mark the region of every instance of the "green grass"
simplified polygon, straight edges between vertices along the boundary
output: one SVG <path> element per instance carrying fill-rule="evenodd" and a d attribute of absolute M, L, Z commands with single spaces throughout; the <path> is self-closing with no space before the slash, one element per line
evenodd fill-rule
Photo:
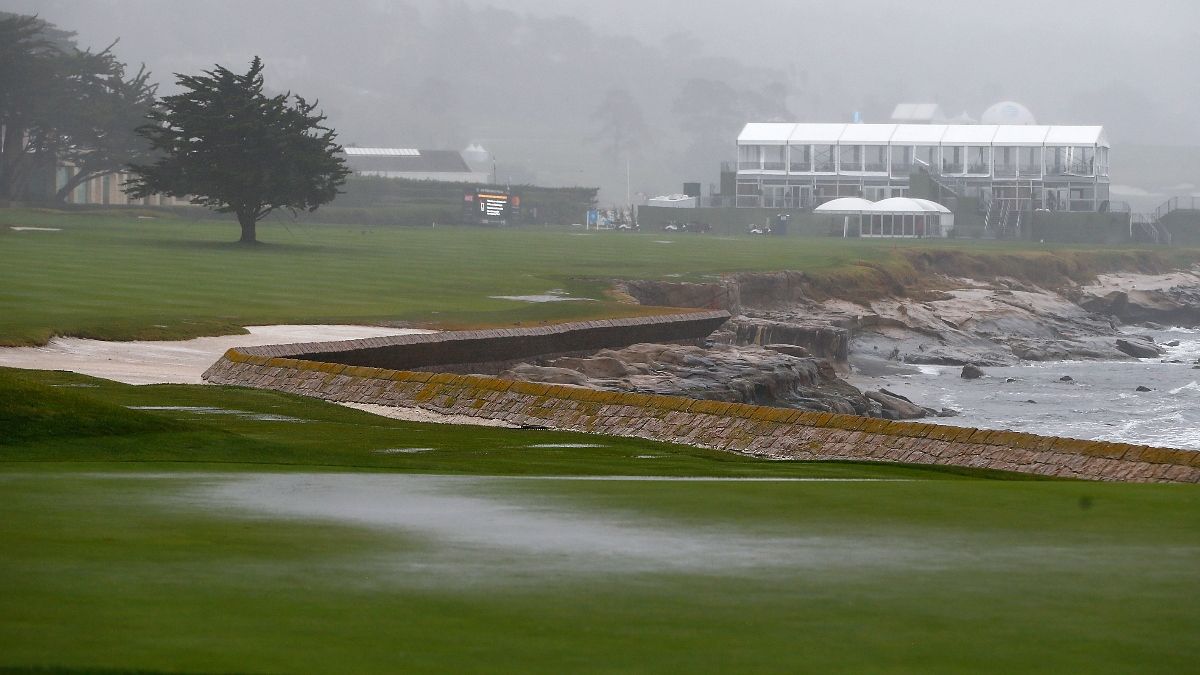
<path fill-rule="evenodd" d="M 68 373 L 0 370 L 0 400 L 29 402 L 0 420 L 0 438 L 20 425 L 49 429 L 0 446 L 0 672 L 420 672 L 1151 672 L 1187 672 L 1200 643 L 1200 491 L 1194 486 L 1099 484 L 872 464 L 771 462 L 681 446 L 561 432 L 468 428 L 399 422 L 276 392 L 209 386 L 129 386 Z M 892 482 L 691 482 L 525 479 L 527 475 L 901 478 Z M 311 485 L 341 485 L 378 517 L 422 524 L 389 526 L 337 515 L 331 496 L 304 496 Z M 468 532 L 500 531 L 500 544 L 486 545 L 438 530 L 439 515 L 462 507 L 477 504 Z M 164 410 L 131 410 L 127 406 L 204 406 L 291 417 L 304 423 Z M 106 421 L 71 429 L 44 410 L 63 405 Z M 290 500 L 303 511 L 273 513 L 244 504 L 257 498 Z M 502 542 L 557 531 L 530 550 Z M 508 531 L 503 523 L 527 517 L 546 526 Z M 406 501 L 430 489 L 438 499 L 423 510 Z M 431 447 L 417 454 L 378 454 L 377 449 Z M 533 448 L 564 443 L 599 444 L 599 448 Z"/>
<path fill-rule="evenodd" d="M 207 386 L 129 386 L 74 374 L 0 369 L 0 672 L 556 672 L 595 671 L 1116 672 L 1189 670 L 1200 639 L 1200 492 L 1193 486 L 1109 485 L 1030 479 L 1009 474 L 881 464 L 774 462 L 688 447 L 562 432 L 409 424 L 278 392 Z M 1027 252 L 1027 244 L 851 242 L 825 239 L 731 238 L 459 229 L 428 230 L 311 225 L 263 226 L 264 247 L 240 248 L 233 224 L 0 209 L 0 344 L 42 343 L 55 333 L 114 339 L 183 337 L 226 332 L 257 323 L 406 322 L 452 325 L 555 321 L 648 310 L 612 302 L 528 305 L 487 298 L 562 289 L 599 299 L 611 277 L 702 279 L 723 272 L 790 269 L 834 273 L 869 290 L 878 274 L 913 274 L 898 254 L 917 247 L 987 256 Z M 453 479 L 443 496 L 491 506 L 474 516 L 482 523 L 528 513 L 585 539 L 540 550 L 485 546 L 420 527 L 380 526 L 323 513 L 280 514 L 208 499 L 233 485 L 280 479 L 297 488 L 341 478 L 366 491 L 372 480 L 401 481 L 376 496 L 380 504 Z M 532 476 L 621 476 L 902 479 L 894 482 L 706 482 L 527 480 Z M 746 564 L 724 564 L 714 551 L 765 555 Z M 230 409 L 243 414 L 205 414 L 130 406 Z M 7 225 L 62 227 L 62 232 L 13 232 Z M 315 498 L 305 506 L 321 510 L 336 502 Z M 638 546 L 669 552 L 642 559 Z M 589 549 L 592 533 L 610 543 Z M 602 447 L 533 447 L 591 443 Z"/>
<path fill-rule="evenodd" d="M 898 251 L 922 249 L 1004 252 L 1047 249 L 1019 243 L 852 241 L 824 238 L 774 238 L 565 232 L 549 230 L 498 230 L 450 227 L 432 229 L 267 223 L 260 228 L 263 246 L 247 247 L 232 243 L 238 233 L 233 222 L 191 221 L 168 217 L 142 221 L 130 215 L 2 209 L 0 221 L 0 345 L 41 344 L 54 335 L 117 339 L 171 339 L 241 331 L 243 325 L 283 323 L 410 323 L 446 326 L 507 325 L 639 314 L 658 310 L 606 300 L 604 293 L 613 278 L 662 278 L 704 280 L 726 272 L 796 269 L 812 272 L 846 269 L 853 276 L 852 262 L 895 263 Z M 534 304 L 493 299 L 488 296 L 537 294 L 555 288 L 600 301 Z M 62 228 L 59 232 L 13 231 L 11 225 Z"/>
<path fill-rule="evenodd" d="M 412 423 L 388 419 L 314 399 L 265 390 L 231 387 L 180 385 L 131 385 L 60 371 L 29 371 L 0 368 L 0 403 L 24 397 L 28 404 L 0 411 L 0 461 L 13 467 L 28 461 L 43 470 L 89 463 L 170 464 L 169 469 L 290 470 L 396 471 L 422 473 L 506 475 L 616 475 L 807 477 L 894 477 L 951 478 L 958 475 L 1016 477 L 1010 474 L 878 464 L 830 463 L 773 463 L 724 452 L 624 438 L 605 438 L 569 432 Z M 181 410 L 136 410 L 128 407 L 206 408 L 239 411 L 247 415 L 203 414 Z M 598 448 L 528 447 L 566 443 L 601 444 Z M 381 453 L 389 448 L 433 448 L 421 453 Z M 301 421 L 255 420 L 254 415 L 281 416 Z M 73 422 L 69 410 L 79 411 L 79 423 Z M 655 460 L 636 460 L 638 455 L 655 455 Z"/>

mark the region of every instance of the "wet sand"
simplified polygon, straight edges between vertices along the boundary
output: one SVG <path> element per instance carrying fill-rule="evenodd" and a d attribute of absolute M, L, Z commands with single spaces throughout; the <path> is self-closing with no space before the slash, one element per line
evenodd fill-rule
<path fill-rule="evenodd" d="M 204 337 L 183 341 L 142 341 L 114 342 L 76 338 L 55 338 L 42 347 L 0 348 L 0 366 L 29 369 L 65 370 L 130 384 L 202 384 L 201 374 L 231 347 L 318 341 L 344 340 L 385 336 L 428 333 L 436 331 L 352 325 L 275 325 L 271 326 L 247 326 L 249 334 Z"/>

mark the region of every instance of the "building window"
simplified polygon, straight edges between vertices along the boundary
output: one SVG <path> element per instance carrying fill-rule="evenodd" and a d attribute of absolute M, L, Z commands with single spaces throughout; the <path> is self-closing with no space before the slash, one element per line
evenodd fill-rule
<path fill-rule="evenodd" d="M 1042 147 L 1021 147 L 1016 150 L 1018 150 L 1018 171 L 1020 176 L 1040 176 L 1042 172 Z"/>
<path fill-rule="evenodd" d="M 892 175 L 901 176 L 907 176 L 913 171 L 913 148 L 910 146 L 893 146 L 891 149 L 891 171 Z"/>
<path fill-rule="evenodd" d="M 863 172 L 863 150 L 862 146 L 856 145 L 844 145 L 839 147 L 840 172 Z"/>
<path fill-rule="evenodd" d="M 967 168 L 967 173 L 977 175 L 989 175 L 991 172 L 991 150 L 990 146 L 966 146 Z"/>
<path fill-rule="evenodd" d="M 1096 206 L 1094 185 L 1081 185 L 1075 184 L 1070 186 L 1070 202 L 1069 209 L 1072 211 L 1094 211 Z"/>
<path fill-rule="evenodd" d="M 942 173 L 949 174 L 961 174 L 965 172 L 963 146 L 942 146 Z"/>
<path fill-rule="evenodd" d="M 1073 146 L 1069 148 L 1068 159 L 1068 172 L 1072 175 L 1087 176 L 1091 176 L 1095 174 L 1095 148 L 1087 146 Z"/>
<path fill-rule="evenodd" d="M 814 171 L 818 172 L 832 173 L 836 171 L 836 156 L 835 152 L 836 146 L 832 145 L 813 145 Z"/>
<path fill-rule="evenodd" d="M 887 146 L 879 145 L 870 145 L 864 147 L 865 169 L 868 172 L 873 172 L 882 173 L 888 171 L 887 160 Z"/>
<path fill-rule="evenodd" d="M 914 163 L 930 171 L 937 171 L 939 164 L 939 150 L 938 146 L 932 145 L 917 145 L 914 150 Z"/>
<path fill-rule="evenodd" d="M 1046 147 L 1045 160 L 1045 171 L 1047 175 L 1055 175 L 1059 176 L 1067 174 L 1069 148 L 1062 146 Z"/>
<path fill-rule="evenodd" d="M 743 145 L 738 147 L 738 170 L 761 170 L 759 146 L 747 145 Z"/>
<path fill-rule="evenodd" d="M 790 171 L 794 173 L 808 173 L 812 171 L 812 154 L 810 145 L 794 145 L 789 148 L 790 160 L 789 158 Z"/>
<path fill-rule="evenodd" d="M 1009 178 L 1017 176 L 1017 148 L 1013 147 L 996 147 L 994 153 L 995 153 L 994 168 L 994 176 L 998 178 Z"/>
<path fill-rule="evenodd" d="M 786 170 L 785 157 L 786 146 L 779 145 L 775 146 L 762 146 L 761 150 L 764 161 L 763 168 L 770 171 L 782 171 Z"/>

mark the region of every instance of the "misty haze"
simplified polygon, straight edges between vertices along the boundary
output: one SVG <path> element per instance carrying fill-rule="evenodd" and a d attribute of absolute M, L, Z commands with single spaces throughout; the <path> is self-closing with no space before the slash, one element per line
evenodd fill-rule
<path fill-rule="evenodd" d="M 1200 284 L 1200 6 L 1193 2 L 870 0 L 856 2 L 660 0 L 0 0 L 0 674 L 536 672 L 1192 673 L 1200 646 Z"/>
<path fill-rule="evenodd" d="M 850 122 L 857 112 L 865 122 L 887 122 L 896 103 L 935 102 L 950 116 L 978 117 L 996 101 L 1015 100 L 1027 106 L 1042 124 L 1104 125 L 1123 160 L 1114 164 L 1113 183 L 1122 197 L 1149 211 L 1170 196 L 1200 192 L 1200 161 L 1193 149 L 1200 145 L 1200 128 L 1193 122 L 1200 98 L 1185 69 L 1196 60 L 1200 7 L 1188 2 L 1014 2 L 971 5 L 944 0 L 902 4 L 881 0 L 844 4 L 763 0 L 750 10 L 734 5 L 674 0 L 650 3 L 519 0 L 495 5 L 482 2 L 297 1 L 168 3 L 132 0 L 5 2 L 0 9 L 33 14 L 78 33 L 80 46 L 103 47 L 119 36 L 119 54 L 130 63 L 146 63 L 169 94 L 174 72 L 194 72 L 217 63 L 245 63 L 257 53 L 272 67 L 272 86 L 319 98 L 345 145 L 462 150 L 476 143 L 495 155 L 502 182 L 601 186 L 603 203 L 623 203 L 628 159 L 634 191 L 651 196 L 678 191 L 680 180 L 717 183 L 720 161 L 733 159 L 733 140 L 745 121 Z M 629 96 L 618 122 L 637 134 L 624 143 L 601 111 L 610 91 Z"/>

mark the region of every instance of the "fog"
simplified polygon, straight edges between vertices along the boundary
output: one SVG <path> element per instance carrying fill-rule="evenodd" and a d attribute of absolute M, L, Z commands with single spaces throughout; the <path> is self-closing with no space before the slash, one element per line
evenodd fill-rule
<path fill-rule="evenodd" d="M 865 122 L 886 121 L 896 102 L 936 101 L 949 116 L 965 112 L 976 119 L 989 104 L 1008 99 L 1027 104 L 1041 123 L 1105 125 L 1114 147 L 1114 183 L 1126 183 L 1153 194 L 1164 185 L 1200 183 L 1192 146 L 1200 146 L 1200 128 L 1194 122 L 1200 90 L 1190 69 L 1200 58 L 1200 5 L 1191 2 L 1031 1 L 986 2 L 861 0 L 855 3 L 762 0 L 749 4 L 672 0 L 647 3 L 634 0 L 508 0 L 504 3 L 361 0 L 334 3 L 303 0 L 160 2 L 153 0 L 0 0 L 0 9 L 38 15 L 77 35 L 80 46 L 101 47 L 120 37 L 116 51 L 125 62 L 146 63 L 170 93 L 175 72 L 193 73 L 218 63 L 237 69 L 257 54 L 265 58 L 269 87 L 319 98 L 344 144 L 459 149 L 478 142 L 495 156 L 499 180 L 554 185 L 601 185 L 603 200 L 624 201 L 626 189 L 649 194 L 678 191 L 682 181 L 716 182 L 720 161 L 732 158 L 735 133 L 746 120 L 850 121 L 857 112 Z M 1177 167 L 1165 176 L 1154 173 L 1164 163 Z"/>

